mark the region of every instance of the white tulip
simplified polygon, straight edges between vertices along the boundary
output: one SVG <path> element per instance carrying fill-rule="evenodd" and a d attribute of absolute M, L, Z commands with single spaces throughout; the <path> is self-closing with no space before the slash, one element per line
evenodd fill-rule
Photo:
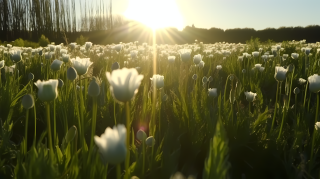
<path fill-rule="evenodd" d="M 126 128 L 123 124 L 119 124 L 119 125 L 113 127 L 113 130 L 109 127 L 107 127 L 105 131 L 101 136 L 102 137 L 96 136 L 94 136 L 94 140 L 99 149 L 99 152 L 104 163 L 109 163 L 114 165 L 119 164 L 125 160 L 127 152 L 126 143 L 126 132 L 127 134 Z"/>
<path fill-rule="evenodd" d="M 200 61 L 199 65 L 198 65 L 200 69 L 204 68 L 205 63 L 203 62 L 205 61 Z"/>
<path fill-rule="evenodd" d="M 153 75 L 153 77 L 149 79 L 152 81 L 152 85 L 155 85 L 157 89 L 159 89 L 163 87 L 164 87 L 164 76 L 156 74 L 157 75 Z"/>
<path fill-rule="evenodd" d="M 191 50 L 189 49 L 182 49 L 178 52 L 180 52 L 181 61 L 185 62 L 190 60 L 191 58 Z"/>
<path fill-rule="evenodd" d="M 221 65 L 217 65 L 216 68 L 216 69 L 221 70 L 222 68 L 222 66 Z"/>
<path fill-rule="evenodd" d="M 209 88 L 208 91 L 208 97 L 213 97 L 214 98 L 218 96 L 217 89 L 218 88 Z"/>
<path fill-rule="evenodd" d="M 114 70 L 113 70 L 111 74 L 108 71 L 106 74 L 108 80 L 110 84 L 110 90 L 115 100 L 119 102 L 123 102 L 123 103 L 131 100 L 138 91 L 138 89 L 144 76 L 143 75 L 139 75 L 136 69 L 134 68 L 129 69 L 125 68 Z"/>
<path fill-rule="evenodd" d="M 253 102 L 254 101 L 256 96 L 257 96 L 257 94 L 250 91 L 251 92 L 244 92 L 245 95 L 248 102 Z"/>
<path fill-rule="evenodd" d="M 277 67 L 279 66 L 275 67 L 275 73 L 274 77 L 277 81 L 281 82 L 285 80 L 286 78 L 286 74 L 288 70 L 282 67 Z"/>
<path fill-rule="evenodd" d="M 315 129 L 318 130 L 320 129 L 320 122 L 316 122 L 315 125 Z"/>
<path fill-rule="evenodd" d="M 194 64 L 198 65 L 202 60 L 202 56 L 199 54 L 197 55 L 195 55 L 193 59 Z"/>
<path fill-rule="evenodd" d="M 47 81 L 41 81 L 39 80 L 35 83 L 33 83 L 37 86 L 38 90 L 38 97 L 41 101 L 45 102 L 47 101 L 51 101 L 57 98 L 58 96 L 58 90 L 57 92 L 58 84 L 58 80 L 53 80 L 51 79 Z"/>
<path fill-rule="evenodd" d="M 320 90 L 320 76 L 317 75 L 319 74 L 315 74 L 312 76 L 308 77 L 309 85 L 309 89 L 311 92 L 318 93 Z"/>
<path fill-rule="evenodd" d="M 256 51 L 254 52 L 252 52 L 252 56 L 255 57 L 259 57 L 260 53 Z"/>
<path fill-rule="evenodd" d="M 92 62 L 91 63 L 90 58 L 83 58 L 75 57 L 77 58 L 73 58 L 70 60 L 73 64 L 73 66 L 76 70 L 78 75 L 83 75 L 87 73 L 89 67 L 91 66 Z"/>
<path fill-rule="evenodd" d="M 292 53 L 291 56 L 293 59 L 298 59 L 299 55 L 300 54 L 294 53 Z"/>
<path fill-rule="evenodd" d="M 168 61 L 171 65 L 172 64 L 175 62 L 175 58 L 177 57 L 173 56 L 168 56 Z"/>
<path fill-rule="evenodd" d="M 299 78 L 298 82 L 301 86 L 302 85 L 307 81 L 305 79 L 301 78 Z"/>

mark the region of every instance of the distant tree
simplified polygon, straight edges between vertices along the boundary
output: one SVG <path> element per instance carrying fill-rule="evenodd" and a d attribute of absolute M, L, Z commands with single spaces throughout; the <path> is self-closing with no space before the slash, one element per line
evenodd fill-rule
<path fill-rule="evenodd" d="M 48 38 L 47 38 L 43 35 L 42 34 L 38 42 L 41 47 L 46 47 L 49 43 L 50 45 L 50 42 Z"/>
<path fill-rule="evenodd" d="M 76 43 L 80 45 L 84 45 L 86 41 L 87 43 L 88 39 L 89 38 L 82 36 L 84 35 L 79 35 L 81 36 L 76 39 Z"/>

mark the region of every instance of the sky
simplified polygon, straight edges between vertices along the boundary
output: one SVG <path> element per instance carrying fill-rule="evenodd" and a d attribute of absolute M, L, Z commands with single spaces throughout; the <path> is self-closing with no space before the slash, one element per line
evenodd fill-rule
<path fill-rule="evenodd" d="M 140 21 L 149 25 L 154 26 L 158 25 L 163 26 L 180 26 L 177 28 L 194 25 L 199 28 L 209 28 L 214 27 L 223 29 L 244 28 L 253 28 L 257 30 L 261 30 L 269 27 L 274 28 L 296 26 L 320 25 L 320 0 L 113 0 L 113 14 L 122 14 L 129 18 Z M 109 3 L 110 0 L 103 0 Z M 91 0 L 94 1 L 101 1 L 99 0 Z"/>

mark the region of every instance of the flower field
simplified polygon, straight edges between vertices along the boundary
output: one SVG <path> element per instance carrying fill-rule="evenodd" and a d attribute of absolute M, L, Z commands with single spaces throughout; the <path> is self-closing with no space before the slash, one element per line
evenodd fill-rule
<path fill-rule="evenodd" d="M 50 178 L 60 179 L 87 178 L 134 179 L 138 178 L 157 179 L 202 178 L 206 179 L 227 178 L 320 178 L 320 160 L 319 156 L 320 142 L 319 102 L 320 78 L 320 43 L 306 43 L 306 40 L 262 43 L 255 39 L 251 39 L 245 44 L 218 43 L 206 44 L 197 41 L 193 44 L 175 45 L 160 45 L 137 42 L 105 45 L 98 45 L 87 42 L 82 46 L 75 43 L 55 45 L 33 49 L 25 47 L 1 46 L 0 69 L 0 178 Z"/>

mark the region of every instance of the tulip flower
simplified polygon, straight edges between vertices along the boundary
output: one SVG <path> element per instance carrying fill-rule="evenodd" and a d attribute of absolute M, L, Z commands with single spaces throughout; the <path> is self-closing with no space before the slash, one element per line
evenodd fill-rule
<path fill-rule="evenodd" d="M 201 70 L 204 66 L 205 65 L 204 61 L 200 61 L 199 65 L 198 65 Z"/>
<path fill-rule="evenodd" d="M 92 42 L 86 42 L 85 45 L 85 49 L 88 50 L 92 47 Z"/>
<path fill-rule="evenodd" d="M 180 51 L 180 55 L 181 61 L 185 62 L 190 60 L 191 58 L 191 50 L 189 49 L 181 49 Z"/>
<path fill-rule="evenodd" d="M 138 89 L 144 76 L 143 75 L 139 75 L 136 69 L 134 68 L 129 69 L 125 68 L 121 69 L 119 69 L 112 71 L 112 73 L 107 72 L 106 75 L 108 80 L 110 84 L 110 90 L 115 100 L 121 103 L 124 103 L 130 101 L 138 91 Z"/>
<path fill-rule="evenodd" d="M 302 85 L 306 83 L 306 80 L 302 78 L 299 78 L 298 82 L 301 86 Z"/>
<path fill-rule="evenodd" d="M 320 122 L 316 122 L 315 125 L 315 129 L 318 131 L 320 128 Z"/>
<path fill-rule="evenodd" d="M 73 66 L 76 70 L 79 76 L 80 75 L 85 75 L 87 73 L 88 69 L 91 66 L 92 62 L 91 63 L 90 58 L 83 58 L 75 57 L 77 58 L 73 58 L 70 60 L 73 64 Z"/>
<path fill-rule="evenodd" d="M 249 102 L 251 102 L 255 101 L 255 99 L 257 95 L 256 93 L 250 92 L 244 92 L 245 96 L 246 96 L 246 100 Z"/>
<path fill-rule="evenodd" d="M 314 93 L 318 93 L 320 90 L 320 76 L 317 75 L 319 74 L 315 74 L 312 76 L 308 77 L 309 86 L 309 90 Z"/>
<path fill-rule="evenodd" d="M 173 56 L 168 56 L 168 61 L 171 65 L 172 64 L 175 62 L 175 58 L 177 57 Z"/>
<path fill-rule="evenodd" d="M 11 60 L 15 62 L 16 63 L 20 62 L 22 60 L 21 51 L 17 50 L 19 51 L 13 51 L 11 55 Z"/>
<path fill-rule="evenodd" d="M 70 58 L 68 54 L 62 54 L 62 58 L 63 62 L 67 63 L 67 61 L 68 63 Z"/>
<path fill-rule="evenodd" d="M 298 59 L 299 55 L 300 54 L 294 53 L 292 53 L 291 56 L 293 59 Z"/>
<path fill-rule="evenodd" d="M 157 89 L 159 89 L 163 87 L 164 87 L 164 76 L 158 75 L 153 75 L 153 77 L 149 79 L 152 81 L 152 85 L 155 85 Z"/>
<path fill-rule="evenodd" d="M 199 54 L 197 55 L 195 55 L 193 59 L 194 64 L 198 65 L 202 60 L 202 56 Z"/>
<path fill-rule="evenodd" d="M 42 81 L 38 80 L 36 83 L 33 83 L 37 86 L 38 90 L 38 98 L 42 101 L 44 102 L 51 101 L 57 98 L 58 94 L 57 88 L 58 86 L 58 80 L 53 80 L 51 79 L 47 81 Z"/>
<path fill-rule="evenodd" d="M 216 68 L 216 69 L 221 70 L 222 68 L 222 66 L 221 65 L 217 65 Z"/>
<path fill-rule="evenodd" d="M 274 77 L 277 81 L 281 82 L 285 80 L 286 78 L 286 74 L 288 70 L 283 68 L 284 67 L 277 67 L 279 66 L 275 67 L 275 73 Z"/>
<path fill-rule="evenodd" d="M 115 164 L 113 165 L 119 164 L 125 160 L 127 152 L 126 143 L 126 137 L 127 133 L 126 128 L 124 125 L 120 124 L 116 126 L 114 126 L 112 130 L 110 127 L 106 128 L 105 132 L 100 136 L 102 137 L 94 136 L 94 141 L 97 146 L 98 146 L 100 155 L 102 160 L 106 165 L 106 163 Z"/>
<path fill-rule="evenodd" d="M 215 98 L 218 96 L 217 89 L 218 88 L 209 88 L 208 91 L 208 97 Z"/>
<path fill-rule="evenodd" d="M 118 52 L 120 52 L 122 49 L 122 44 L 118 44 L 114 46 L 113 49 Z"/>
<path fill-rule="evenodd" d="M 252 52 L 252 56 L 255 57 L 259 57 L 260 53 L 256 51 L 254 52 Z"/>

